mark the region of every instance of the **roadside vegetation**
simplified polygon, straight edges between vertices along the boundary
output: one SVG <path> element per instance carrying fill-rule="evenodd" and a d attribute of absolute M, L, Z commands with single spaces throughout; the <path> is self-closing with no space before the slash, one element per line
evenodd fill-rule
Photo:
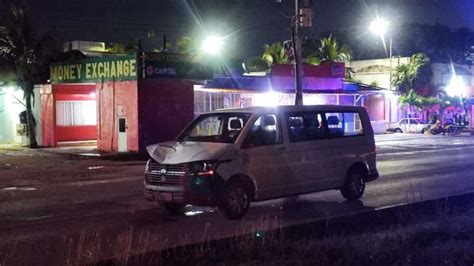
<path fill-rule="evenodd" d="M 442 199 L 432 203 L 398 208 L 378 214 L 367 214 L 341 219 L 323 221 L 317 225 L 306 225 L 268 231 L 274 221 L 263 221 L 256 226 L 253 233 L 237 237 L 159 251 L 166 243 L 156 233 L 132 228 L 112 237 L 100 232 L 84 232 L 38 243 L 43 249 L 48 251 L 45 257 L 55 258 L 57 265 L 472 265 L 474 260 L 474 204 L 472 194 L 462 203 L 453 205 Z M 21 261 L 22 242 L 18 242 L 11 248 L 0 247 L 0 265 L 11 265 Z M 206 230 L 203 234 L 203 240 L 206 240 Z"/>
<path fill-rule="evenodd" d="M 472 203 L 462 210 L 454 206 L 446 206 L 441 203 L 429 214 L 425 209 L 407 209 L 397 213 L 397 219 L 392 222 L 382 221 L 384 217 L 374 220 L 367 225 L 354 230 L 351 228 L 331 227 L 330 220 L 326 232 L 321 233 L 316 230 L 305 230 L 296 234 L 292 234 L 279 230 L 266 234 L 262 231 L 257 231 L 251 236 L 242 237 L 230 242 L 216 242 L 189 249 L 177 249 L 155 254 L 147 257 L 135 256 L 128 262 L 134 264 L 148 264 L 177 265 L 182 264 L 205 265 L 215 264 L 222 265 L 234 265 L 238 264 L 253 265 L 430 265 L 473 265 L 474 259 L 474 207 Z M 349 226 L 358 221 L 347 221 L 345 226 Z M 378 227 L 378 223 L 389 223 Z"/>

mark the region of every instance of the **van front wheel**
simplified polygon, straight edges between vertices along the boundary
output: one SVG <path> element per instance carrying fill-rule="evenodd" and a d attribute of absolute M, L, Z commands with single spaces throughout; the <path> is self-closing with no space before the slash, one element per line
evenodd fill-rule
<path fill-rule="evenodd" d="M 359 199 L 363 195 L 365 188 L 364 171 L 363 171 L 359 169 L 352 169 L 354 170 L 350 170 L 347 176 L 344 186 L 340 189 L 342 196 L 348 200 L 355 200 Z"/>
<path fill-rule="evenodd" d="M 250 206 L 250 193 L 242 183 L 237 181 L 233 181 L 226 185 L 226 187 L 221 199 L 221 203 L 219 207 L 220 209 L 226 217 L 232 220 L 237 220 L 243 217 L 247 212 Z"/>

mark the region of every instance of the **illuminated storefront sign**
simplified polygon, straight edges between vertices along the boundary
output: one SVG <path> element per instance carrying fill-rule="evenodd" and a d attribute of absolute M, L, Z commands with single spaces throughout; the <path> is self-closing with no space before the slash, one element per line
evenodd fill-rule
<path fill-rule="evenodd" d="M 105 80 L 109 80 L 113 79 L 120 80 L 135 80 L 137 75 L 137 67 L 135 55 L 127 55 L 129 56 L 106 57 L 94 59 L 83 60 L 75 63 L 71 62 L 64 62 L 51 64 L 50 69 L 50 77 L 51 83 L 81 83 L 95 81 L 104 79 Z"/>
<path fill-rule="evenodd" d="M 210 68 L 202 64 L 193 61 L 193 60 L 190 56 L 181 54 L 163 53 L 147 53 L 145 57 L 145 65 L 144 78 L 184 79 L 211 79 L 213 75 Z"/>

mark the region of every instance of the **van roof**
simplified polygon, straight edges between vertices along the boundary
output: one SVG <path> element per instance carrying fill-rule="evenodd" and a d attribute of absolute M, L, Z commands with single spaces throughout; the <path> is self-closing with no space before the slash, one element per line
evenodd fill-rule
<path fill-rule="evenodd" d="M 366 110 L 362 107 L 358 106 L 333 105 L 308 105 L 300 106 L 289 105 L 285 106 L 267 107 L 260 106 L 241 108 L 236 108 L 220 109 L 210 112 L 206 113 L 223 113 L 232 112 L 253 113 L 276 112 L 281 112 L 304 111 L 335 111 L 333 112 L 340 111 L 357 111 Z"/>

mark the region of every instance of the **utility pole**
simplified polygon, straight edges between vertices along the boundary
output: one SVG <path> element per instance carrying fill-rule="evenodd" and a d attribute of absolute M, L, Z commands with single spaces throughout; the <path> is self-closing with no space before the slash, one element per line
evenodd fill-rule
<path fill-rule="evenodd" d="M 295 106 L 299 106 L 303 105 L 302 78 L 302 59 L 301 46 L 302 48 L 301 41 L 301 37 L 299 29 L 300 23 L 300 19 L 299 0 L 295 0 L 295 15 L 293 23 L 292 32 L 292 38 L 295 60 Z"/>
<path fill-rule="evenodd" d="M 301 8 L 299 4 L 299 0 L 295 0 L 295 14 L 292 27 L 292 39 L 294 52 L 295 62 L 295 105 L 299 106 L 303 105 L 303 92 L 302 83 L 303 69 L 302 48 L 302 44 L 300 28 L 303 27 L 311 27 L 312 11 L 312 5 L 310 0 L 304 0 L 303 8 Z"/>

